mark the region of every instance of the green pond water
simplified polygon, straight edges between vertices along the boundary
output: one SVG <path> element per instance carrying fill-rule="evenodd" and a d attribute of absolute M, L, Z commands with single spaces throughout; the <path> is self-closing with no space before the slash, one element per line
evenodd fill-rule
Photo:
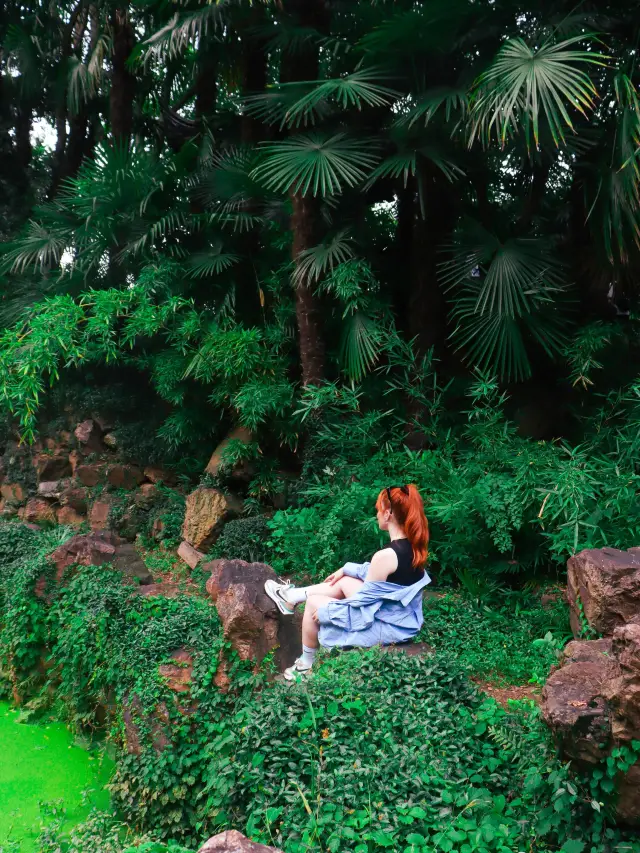
<path fill-rule="evenodd" d="M 84 820 L 93 806 L 105 810 L 109 805 L 109 796 L 106 787 L 113 769 L 113 762 L 100 752 L 89 750 L 75 743 L 73 737 L 64 725 L 59 723 L 27 724 L 18 722 L 19 714 L 6 703 L 0 702 L 0 851 L 9 849 L 7 842 L 18 842 L 20 853 L 36 853 L 37 839 L 42 821 L 40 803 L 62 800 L 67 816 L 66 828 L 70 828 Z"/>

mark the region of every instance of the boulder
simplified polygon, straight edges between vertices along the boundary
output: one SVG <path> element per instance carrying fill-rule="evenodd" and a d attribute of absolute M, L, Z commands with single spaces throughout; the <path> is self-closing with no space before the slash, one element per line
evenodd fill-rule
<path fill-rule="evenodd" d="M 87 492 L 85 488 L 70 485 L 63 490 L 60 496 L 60 502 L 63 507 L 69 507 L 76 511 L 77 514 L 85 515 L 88 509 Z"/>
<path fill-rule="evenodd" d="M 254 842 L 249 839 L 236 830 L 227 830 L 209 839 L 200 849 L 197 853 L 283 853 L 280 850 Z"/>
<path fill-rule="evenodd" d="M 89 521 L 91 529 L 95 531 L 106 530 L 109 526 L 109 516 L 114 503 L 107 495 L 98 499 L 93 502 L 89 516 Z"/>
<path fill-rule="evenodd" d="M 159 467 L 149 466 L 144 469 L 144 477 L 150 482 L 156 484 L 161 482 L 165 484 L 172 484 L 175 480 L 174 475 L 169 471 Z"/>
<path fill-rule="evenodd" d="M 38 524 L 44 523 L 55 524 L 57 521 L 56 513 L 52 506 L 45 500 L 41 498 L 33 498 L 28 500 L 26 505 L 18 511 L 18 516 L 23 522 Z"/>
<path fill-rule="evenodd" d="M 135 489 L 139 485 L 144 482 L 144 476 L 141 470 L 133 465 L 117 464 L 109 466 L 107 473 L 107 481 L 115 488 L 119 488 L 127 490 Z"/>
<path fill-rule="evenodd" d="M 137 581 L 141 584 L 152 584 L 153 578 L 133 545 L 122 541 L 117 535 L 107 531 L 102 531 L 73 537 L 49 555 L 49 559 L 56 567 L 56 582 L 60 582 L 66 569 L 72 566 L 104 565 L 108 563 L 128 577 Z"/>
<path fill-rule="evenodd" d="M 151 483 L 143 483 L 135 493 L 134 500 L 136 506 L 146 509 L 150 508 L 156 500 L 160 497 L 160 493 L 156 485 Z"/>
<path fill-rule="evenodd" d="M 51 482 L 67 478 L 72 476 L 72 467 L 68 454 L 56 455 L 38 454 L 34 460 L 37 476 L 39 482 Z"/>
<path fill-rule="evenodd" d="M 41 481 L 38 486 L 38 495 L 44 498 L 53 499 L 60 499 L 63 493 L 69 486 L 70 481 L 67 479 L 62 480 L 52 481 Z"/>
<path fill-rule="evenodd" d="M 177 552 L 178 556 L 192 569 L 195 569 L 200 562 L 205 559 L 205 555 L 200 552 L 187 542 L 183 541 L 180 545 Z"/>
<path fill-rule="evenodd" d="M 571 626 L 575 637 L 581 634 L 581 607 L 587 623 L 600 634 L 611 635 L 615 628 L 632 620 L 635 615 L 640 614 L 640 548 L 633 548 L 626 551 L 608 548 L 594 550 L 585 550 L 568 559 L 568 599 L 571 610 Z"/>
<path fill-rule="evenodd" d="M 253 439 L 251 432 L 246 427 L 238 426 L 230 432 L 226 438 L 218 444 L 211 457 L 205 469 L 206 473 L 214 477 L 219 474 L 224 462 L 225 453 L 232 442 L 239 442 L 246 445 L 250 443 Z M 242 462 L 238 467 L 243 468 Z"/>
<path fill-rule="evenodd" d="M 159 675 L 164 679 L 165 683 L 173 692 L 180 693 L 184 693 L 189 692 L 191 684 L 193 672 L 193 656 L 185 649 L 181 649 L 171 654 L 172 663 L 160 665 L 158 669 Z"/>
<path fill-rule="evenodd" d="M 12 484 L 2 484 L 0 487 L 0 493 L 3 499 L 4 500 L 19 503 L 23 502 L 26 496 L 24 488 L 21 484 L 14 483 Z"/>
<path fill-rule="evenodd" d="M 235 498 L 226 495 L 217 489 L 199 488 L 187 496 L 185 515 L 182 534 L 186 541 L 198 550 L 206 551 L 217 539 L 225 522 L 232 517 L 241 513 L 242 503 Z"/>
<path fill-rule="evenodd" d="M 564 757 L 572 759 L 582 771 L 594 767 L 607 758 L 613 748 L 640 739 L 640 623 L 634 622 L 616 629 L 611 637 L 593 641 L 574 641 L 565 648 L 562 666 L 551 674 L 542 692 L 542 717 L 551 728 Z M 640 765 L 635 765 L 616 779 L 618 797 L 615 806 L 617 820 L 621 823 L 640 826 Z"/>
<path fill-rule="evenodd" d="M 281 670 L 292 664 L 300 652 L 302 612 L 297 611 L 293 617 L 282 616 L 275 605 L 263 590 L 266 579 L 277 579 L 276 573 L 269 565 L 258 563 L 248 563 L 244 561 L 218 559 L 202 567 L 210 575 L 206 585 L 207 592 L 215 604 L 222 624 L 224 635 L 242 660 L 254 660 L 259 664 L 267 654 L 274 650 L 277 666 Z"/>
<path fill-rule="evenodd" d="M 96 463 L 86 464 L 77 465 L 75 471 L 75 476 L 83 486 L 91 488 L 95 487 L 103 480 L 105 472 L 105 468 L 104 464 Z"/>
<path fill-rule="evenodd" d="M 74 434 L 82 448 L 82 452 L 86 454 L 93 453 L 98 453 L 103 450 L 102 435 L 102 430 L 98 424 L 92 419 L 87 419 L 76 426 Z"/>
<path fill-rule="evenodd" d="M 79 513 L 71 506 L 61 506 L 56 511 L 56 516 L 58 524 L 63 525 L 67 525 L 73 527 L 78 527 L 86 522 L 86 516 Z"/>

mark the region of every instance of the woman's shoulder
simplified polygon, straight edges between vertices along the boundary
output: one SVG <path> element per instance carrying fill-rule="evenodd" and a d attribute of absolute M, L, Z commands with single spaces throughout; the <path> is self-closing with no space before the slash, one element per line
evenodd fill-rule
<path fill-rule="evenodd" d="M 371 564 L 382 567 L 390 567 L 393 569 L 397 568 L 398 562 L 398 556 L 395 550 L 390 545 L 374 553 L 371 559 Z"/>

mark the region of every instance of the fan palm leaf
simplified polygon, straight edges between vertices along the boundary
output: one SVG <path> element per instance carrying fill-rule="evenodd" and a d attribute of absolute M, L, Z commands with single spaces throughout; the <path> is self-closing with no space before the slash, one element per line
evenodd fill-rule
<path fill-rule="evenodd" d="M 491 65 L 479 78 L 475 86 L 471 120 L 470 140 L 481 137 L 488 141 L 495 132 L 503 147 L 507 137 L 523 129 L 529 145 L 532 137 L 535 146 L 539 144 L 541 115 L 545 118 L 555 144 L 565 142 L 565 129 L 575 131 L 570 111 L 577 110 L 583 117 L 595 107 L 597 91 L 588 73 L 589 67 L 606 65 L 606 58 L 602 54 L 573 48 L 578 43 L 584 44 L 586 36 L 578 36 L 556 43 L 548 41 L 537 48 L 531 48 L 522 38 L 512 38 L 506 42 Z"/>
<path fill-rule="evenodd" d="M 378 160 L 375 141 L 364 139 L 352 139 L 342 132 L 331 136 L 315 133 L 294 137 L 284 141 L 265 145 L 263 149 L 265 153 L 264 161 L 251 173 L 255 179 L 263 182 L 268 188 L 276 191 L 327 196 L 340 194 L 345 187 L 353 187 L 363 182 Z"/>
<path fill-rule="evenodd" d="M 316 246 L 305 250 L 299 254 L 296 260 L 296 267 L 293 274 L 293 283 L 297 286 L 317 283 L 321 278 L 342 264 L 353 258 L 354 254 L 348 231 L 344 230 Z"/>
<path fill-rule="evenodd" d="M 374 367 L 379 359 L 381 330 L 380 325 L 376 320 L 363 310 L 356 310 L 346 316 L 343 320 L 340 349 L 340 357 L 343 369 L 350 380 L 358 382 Z"/>

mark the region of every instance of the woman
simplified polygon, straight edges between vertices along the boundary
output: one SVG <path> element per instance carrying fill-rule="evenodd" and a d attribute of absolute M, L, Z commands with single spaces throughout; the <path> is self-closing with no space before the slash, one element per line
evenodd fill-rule
<path fill-rule="evenodd" d="M 375 553 L 370 561 L 362 564 L 349 563 L 330 575 L 322 584 L 301 588 L 271 580 L 266 582 L 265 591 L 284 615 L 293 615 L 296 605 L 305 602 L 302 635 L 303 653 L 283 675 L 289 681 L 310 675 L 318 647 L 369 646 L 405 642 L 415 636 L 422 626 L 422 589 L 431 581 L 424 569 L 429 535 L 422 498 L 414 485 L 388 487 L 380 492 L 376 504 L 378 526 L 390 535 L 390 545 Z"/>

